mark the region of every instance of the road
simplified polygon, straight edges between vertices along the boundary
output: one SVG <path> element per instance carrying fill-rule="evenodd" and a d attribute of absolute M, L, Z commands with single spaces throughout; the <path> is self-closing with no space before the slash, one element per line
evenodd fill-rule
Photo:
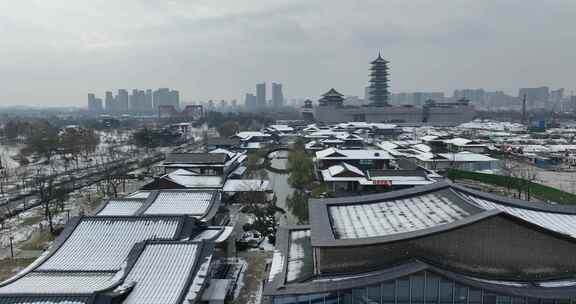
<path fill-rule="evenodd" d="M 126 158 L 113 161 L 103 165 L 92 167 L 80 170 L 75 170 L 65 175 L 60 173 L 50 177 L 55 179 L 55 187 L 63 189 L 66 189 L 67 193 L 92 185 L 104 179 L 110 174 L 117 175 L 123 175 L 130 171 L 135 169 L 144 164 L 156 163 L 164 159 L 164 153 L 157 153 L 143 159 L 137 157 L 133 158 Z M 18 213 L 39 205 L 39 199 L 35 190 L 28 193 L 15 195 L 0 205 L 3 207 L 0 211 L 0 216 L 5 216 L 8 214 L 12 216 Z"/>

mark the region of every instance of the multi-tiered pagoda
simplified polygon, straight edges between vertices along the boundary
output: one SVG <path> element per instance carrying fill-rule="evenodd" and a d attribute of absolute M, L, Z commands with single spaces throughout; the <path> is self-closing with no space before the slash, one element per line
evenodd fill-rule
<path fill-rule="evenodd" d="M 369 98 L 371 102 L 374 106 L 387 106 L 389 98 L 388 83 L 388 61 L 384 60 L 379 53 L 378 58 L 371 62 L 371 68 L 369 93 Z"/>

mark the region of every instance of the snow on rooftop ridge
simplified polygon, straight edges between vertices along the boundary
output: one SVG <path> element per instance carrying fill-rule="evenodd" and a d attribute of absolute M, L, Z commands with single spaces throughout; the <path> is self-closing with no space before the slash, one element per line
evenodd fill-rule
<path fill-rule="evenodd" d="M 281 250 L 274 250 L 273 257 L 268 280 L 270 282 L 274 281 L 274 280 L 278 275 L 282 273 L 283 268 L 284 264 L 284 257 Z"/>
<path fill-rule="evenodd" d="M 125 197 L 127 198 L 134 198 L 143 199 L 147 199 L 150 193 L 150 191 L 138 191 L 134 192 Z"/>
<path fill-rule="evenodd" d="M 438 155 L 446 159 L 451 161 L 462 162 L 470 161 L 471 162 L 478 162 L 499 161 L 496 159 L 483 154 L 473 153 L 474 152 L 462 151 L 464 152 L 452 153 L 439 153 Z"/>
<path fill-rule="evenodd" d="M 126 277 L 125 282 L 135 282 L 134 288 L 129 294 L 123 303 L 130 304 L 149 304 L 176 303 L 179 296 L 186 287 L 186 284 L 199 254 L 199 245 L 196 243 L 160 243 L 158 244 L 148 244 Z"/>
<path fill-rule="evenodd" d="M 122 264 L 135 244 L 149 239 L 173 239 L 178 229 L 181 220 L 174 218 L 137 218 L 126 220 L 99 218 L 89 218 L 81 221 L 69 237 L 51 257 L 38 267 L 39 270 L 82 271 L 116 271 L 120 269 Z"/>
<path fill-rule="evenodd" d="M 5 286 L 0 288 L 0 294 L 22 293 L 39 294 L 37 293 L 56 294 L 60 293 L 62 294 L 71 293 L 75 294 L 80 293 L 90 293 L 110 287 L 116 283 L 115 276 L 115 272 L 32 272 Z"/>
<path fill-rule="evenodd" d="M 145 214 L 176 214 L 202 216 L 208 212 L 215 194 L 213 191 L 161 191 L 156 198 L 144 213 Z"/>
<path fill-rule="evenodd" d="M 316 152 L 316 158 L 319 159 L 395 159 L 387 151 L 383 150 L 364 150 L 360 149 L 348 150 L 337 149 L 332 147 Z"/>
<path fill-rule="evenodd" d="M 290 231 L 290 240 L 288 256 L 286 278 L 286 282 L 292 282 L 299 279 L 306 274 L 306 267 L 311 267 L 311 258 L 309 250 L 311 250 L 310 237 L 310 228 L 305 230 L 298 230 Z"/>
<path fill-rule="evenodd" d="M 110 200 L 106 205 L 97 215 L 100 216 L 128 216 L 135 215 L 138 210 L 144 205 L 145 201 L 143 200 Z"/>
<path fill-rule="evenodd" d="M 425 195 L 396 200 L 362 204 L 340 205 L 328 206 L 328 212 L 333 224 L 332 228 L 336 239 L 348 239 L 384 236 L 420 230 L 457 221 L 470 215 L 470 213 L 463 209 L 456 203 L 443 196 L 432 193 Z"/>
<path fill-rule="evenodd" d="M 364 172 L 358 168 L 345 162 L 342 162 L 342 163 L 335 165 L 332 166 L 327 169 L 331 176 L 333 177 L 346 171 L 352 172 L 356 174 L 361 176 L 365 176 Z"/>
<path fill-rule="evenodd" d="M 494 209 L 502 211 L 532 223 L 549 230 L 564 234 L 576 238 L 576 214 L 564 214 L 533 210 L 516 207 L 512 207 L 472 195 L 460 192 L 461 195 L 470 200 L 478 206 L 487 210 L 492 210 Z"/>

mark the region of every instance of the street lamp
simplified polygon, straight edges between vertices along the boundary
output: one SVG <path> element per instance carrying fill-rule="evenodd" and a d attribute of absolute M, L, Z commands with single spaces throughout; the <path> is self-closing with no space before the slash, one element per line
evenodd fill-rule
<path fill-rule="evenodd" d="M 14 238 L 13 235 L 10 235 L 9 239 L 10 243 L 10 246 L 11 258 L 14 259 L 14 255 L 13 242 Z"/>

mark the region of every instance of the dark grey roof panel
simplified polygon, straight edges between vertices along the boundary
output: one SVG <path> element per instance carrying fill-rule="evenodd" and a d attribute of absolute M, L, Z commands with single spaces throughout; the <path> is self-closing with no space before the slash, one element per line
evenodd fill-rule
<path fill-rule="evenodd" d="M 172 153 L 167 155 L 164 164 L 223 164 L 228 160 L 228 155 L 224 153 Z"/>

